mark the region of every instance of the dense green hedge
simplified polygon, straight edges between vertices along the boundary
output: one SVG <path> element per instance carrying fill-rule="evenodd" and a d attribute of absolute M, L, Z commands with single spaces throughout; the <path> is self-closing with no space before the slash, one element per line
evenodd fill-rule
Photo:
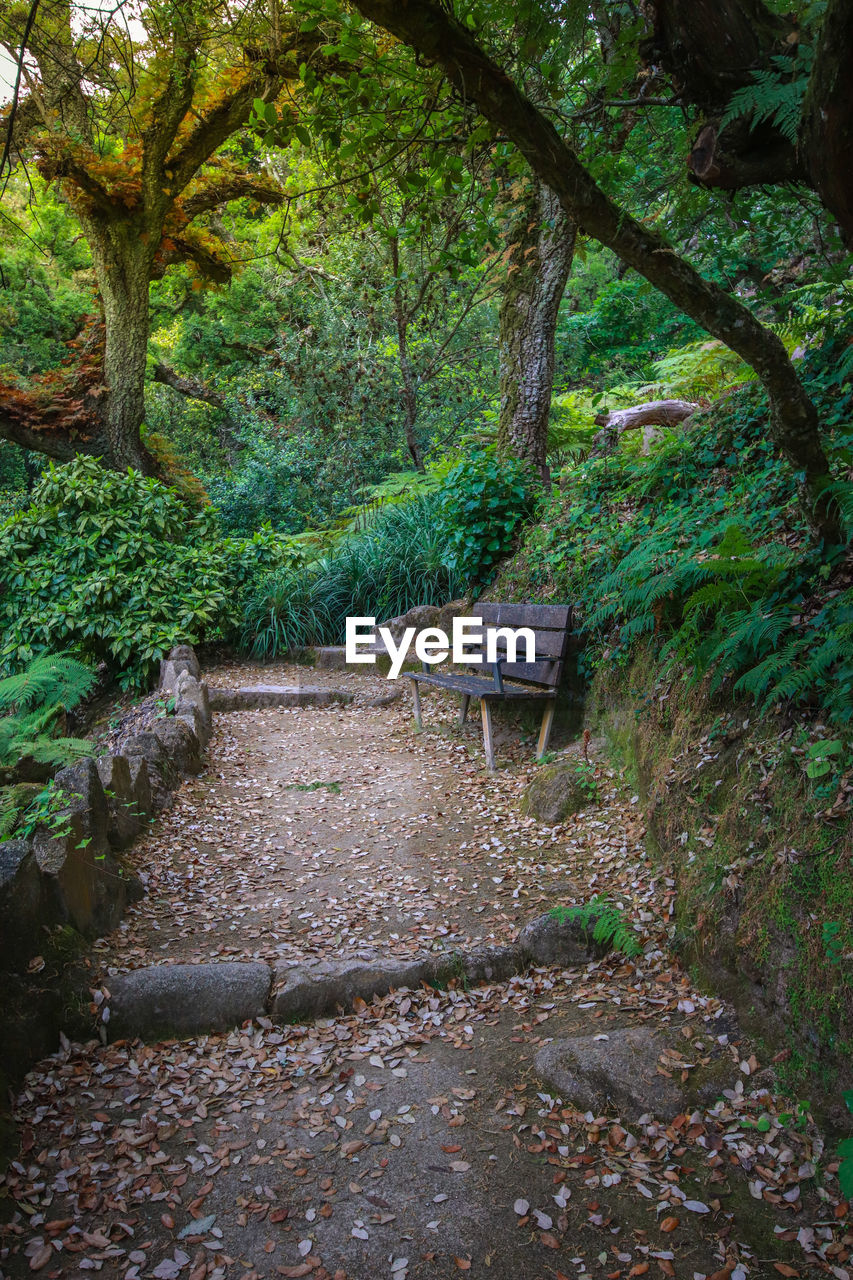
<path fill-rule="evenodd" d="M 140 684 L 150 676 L 161 654 L 179 640 L 191 643 L 227 633 L 238 617 L 242 594 L 256 578 L 286 557 L 286 547 L 266 528 L 247 540 L 222 539 L 211 510 L 191 510 L 175 492 L 159 482 L 130 471 L 122 474 L 103 469 L 95 460 L 80 458 L 69 464 L 49 467 L 33 491 L 31 506 L 11 517 L 0 529 L 0 669 L 19 669 L 37 652 L 67 650 L 94 661 L 105 661 L 124 685 Z"/>

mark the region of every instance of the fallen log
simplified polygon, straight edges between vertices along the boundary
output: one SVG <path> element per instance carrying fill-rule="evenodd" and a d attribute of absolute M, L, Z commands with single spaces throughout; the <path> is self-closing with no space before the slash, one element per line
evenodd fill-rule
<path fill-rule="evenodd" d="M 604 453 L 615 447 L 619 436 L 628 430 L 660 426 L 674 426 L 684 422 L 700 407 L 699 403 L 673 399 L 648 402 L 598 415 L 594 419 L 596 425 L 603 429 L 594 436 L 592 448 L 594 453 Z M 644 438 L 644 452 L 648 452 L 648 440 Z"/>

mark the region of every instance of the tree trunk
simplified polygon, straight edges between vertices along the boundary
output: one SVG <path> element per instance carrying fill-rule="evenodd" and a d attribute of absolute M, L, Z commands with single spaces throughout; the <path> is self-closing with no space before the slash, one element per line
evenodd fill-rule
<path fill-rule="evenodd" d="M 817 532 L 833 543 L 841 539 L 836 513 L 825 492 L 830 469 L 819 438 L 817 411 L 803 388 L 779 338 L 761 325 L 746 306 L 700 274 L 665 242 L 622 209 L 603 192 L 549 120 L 482 49 L 469 31 L 431 0 L 414 5 L 401 5 L 395 0 L 355 0 L 360 12 L 415 48 L 428 62 L 440 64 L 450 82 L 468 99 L 474 99 L 482 115 L 513 141 L 539 178 L 557 194 L 565 211 L 578 225 L 641 274 L 681 310 L 742 357 L 757 373 L 769 395 L 771 433 L 778 447 L 805 483 L 805 509 Z"/>
<path fill-rule="evenodd" d="M 140 429 L 145 417 L 144 390 L 149 324 L 149 285 L 152 257 L 142 236 L 143 228 L 131 225 L 105 229 L 90 227 L 88 234 L 103 307 L 106 335 L 104 362 L 106 394 L 103 412 L 105 432 L 109 443 L 109 465 L 118 470 L 133 467 L 145 474 L 155 474 L 154 462 L 141 443 Z"/>
<path fill-rule="evenodd" d="M 837 220 L 843 238 L 848 248 L 853 248 L 853 94 L 850 82 L 851 52 L 853 48 L 853 7 L 848 0 L 831 0 L 821 25 L 814 63 L 805 101 L 798 150 L 824 204 Z"/>
<path fill-rule="evenodd" d="M 831 0 L 820 24 L 797 143 L 768 121 L 735 120 L 720 132 L 719 121 L 736 90 L 755 83 L 755 72 L 775 70 L 772 57 L 792 54 L 805 34 L 792 16 L 779 17 L 761 0 L 658 0 L 653 9 L 654 31 L 644 50 L 648 65 L 662 64 L 671 75 L 683 104 L 696 104 L 707 118 L 695 141 L 688 160 L 688 171 L 704 186 L 733 190 L 751 186 L 798 182 L 812 186 L 837 222 L 847 246 L 853 246 L 853 98 L 848 81 L 853 35 L 853 8 L 848 0 Z"/>
<path fill-rule="evenodd" d="M 557 314 L 572 263 L 577 228 L 550 189 L 534 179 L 534 190 L 523 206 L 511 236 L 508 276 L 500 308 L 499 325 L 500 387 L 499 448 L 529 463 L 546 485 L 551 481 L 546 459 L 548 425 L 554 374 L 554 351 Z"/>

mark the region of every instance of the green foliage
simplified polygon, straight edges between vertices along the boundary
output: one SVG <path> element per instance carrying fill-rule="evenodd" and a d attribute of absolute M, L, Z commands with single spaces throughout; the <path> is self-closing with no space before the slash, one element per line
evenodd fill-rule
<path fill-rule="evenodd" d="M 622 910 L 609 899 L 595 896 L 582 906 L 554 908 L 550 914 L 560 922 L 578 922 L 586 931 L 591 932 L 594 942 L 630 957 L 641 955 L 642 949 Z"/>
<path fill-rule="evenodd" d="M 21 807 L 18 811 L 10 810 L 11 821 L 9 827 L 9 834 L 13 834 L 17 838 L 26 839 L 33 835 L 38 828 L 45 828 L 57 837 L 65 835 L 71 830 L 67 809 L 70 794 L 52 779 L 43 788 L 36 793 L 29 804 Z M 80 847 L 84 847 L 89 840 L 81 841 Z M 2 823 L 2 810 L 0 810 L 0 823 Z M 2 805 L 2 793 L 0 793 L 0 805 Z"/>
<path fill-rule="evenodd" d="M 447 562 L 445 533 L 437 516 L 437 499 L 426 497 L 388 508 L 375 518 L 366 531 L 346 537 L 330 555 L 300 568 L 286 567 L 264 578 L 248 596 L 243 617 L 242 646 L 256 655 L 269 658 L 299 646 L 321 643 L 343 643 L 346 616 L 372 616 L 380 620 L 401 614 L 416 605 L 442 604 L 462 591 L 463 580 Z"/>
<path fill-rule="evenodd" d="M 44 654 L 32 660 L 23 672 L 0 680 L 0 714 L 0 742 L 0 768 L 14 779 L 16 766 L 24 757 L 42 765 L 61 766 L 92 753 L 92 745 L 87 741 L 58 734 L 64 712 L 73 709 L 90 692 L 96 677 L 88 667 L 63 655 Z M 38 817 L 50 803 L 44 791 L 34 797 L 32 784 L 14 782 L 0 789 L 0 839 L 5 839 L 23 825 L 25 834 L 38 823 Z"/>
<path fill-rule="evenodd" d="M 461 580 L 473 586 L 483 586 L 493 577 L 499 561 L 508 553 L 523 524 L 535 509 L 536 493 L 529 467 L 515 459 L 499 457 L 492 452 L 483 452 L 459 464 L 448 475 L 442 488 L 439 512 L 449 551 L 449 562 Z"/>
<path fill-rule="evenodd" d="M 13 516 L 0 531 L 0 619 L 3 623 L 0 663 L 8 668 L 27 663 L 34 654 L 60 648 L 74 651 L 85 659 L 107 662 L 125 687 L 139 684 L 153 671 L 158 658 L 177 640 L 195 643 L 216 630 L 226 616 L 230 601 L 231 569 L 227 546 L 217 537 L 211 513 L 188 510 L 171 489 L 131 471 L 120 474 L 104 470 L 96 461 L 82 457 L 69 464 L 49 467 L 33 491 L 31 507 Z"/>
<path fill-rule="evenodd" d="M 0 679 L 0 711 L 7 713 L 0 718 L 0 767 L 7 768 L 14 766 L 21 757 L 28 756 L 39 763 L 65 764 L 91 752 L 90 744 L 77 738 L 57 737 L 53 731 L 62 713 L 75 707 L 91 689 L 95 681 L 94 673 L 81 663 L 61 655 L 44 654 L 31 661 L 23 672 Z"/>
<path fill-rule="evenodd" d="M 830 757 L 843 753 L 843 743 L 839 738 L 829 741 L 822 741 L 811 743 L 807 749 L 808 763 L 806 767 L 806 774 L 812 780 L 826 775 L 832 772 L 832 763 Z"/>
<path fill-rule="evenodd" d="M 597 803 L 599 792 L 594 765 L 590 761 L 583 759 L 579 759 L 574 763 L 573 768 L 579 787 L 591 803 Z"/>
<path fill-rule="evenodd" d="M 686 432 L 668 433 L 647 459 L 623 450 L 612 457 L 588 459 L 564 476 L 565 489 L 520 556 L 521 582 L 509 578 L 504 590 L 534 598 L 571 600 L 579 606 L 586 642 L 585 660 L 593 667 L 626 659 L 637 643 L 650 644 L 670 670 L 695 681 L 709 675 L 712 692 L 754 701 L 764 713 L 782 704 L 820 707 L 829 722 L 846 731 L 853 722 L 853 598 L 840 553 L 814 545 L 795 501 L 795 485 L 787 464 L 776 455 L 767 440 L 766 413 L 756 385 L 748 384 L 717 403 Z M 838 377 L 838 351 L 847 349 L 844 329 L 802 363 L 812 391 L 833 425 L 827 447 L 846 466 L 850 439 L 850 373 Z M 839 489 L 850 494 L 839 468 Z"/>
<path fill-rule="evenodd" d="M 790 142 L 796 142 L 803 102 L 808 84 L 814 53 L 810 46 L 801 43 L 796 46 L 794 57 L 779 54 L 771 58 L 772 70 L 756 70 L 753 74 L 752 83 L 734 91 L 721 121 L 721 129 L 743 115 L 750 119 L 752 128 L 765 121 L 770 121 Z"/>
<path fill-rule="evenodd" d="M 248 595 L 244 606 L 242 631 L 240 638 L 241 647 L 256 657 L 271 659 L 300 647 L 323 643 L 336 634 L 339 628 L 322 598 L 321 579 L 316 569 L 297 570 L 284 568 L 261 580 Z"/>
<path fill-rule="evenodd" d="M 68 356 L 65 343 L 76 335 L 85 316 L 92 311 L 93 293 L 87 270 L 91 260 L 74 218 L 65 203 L 32 170 L 27 178 L 33 183 L 31 194 L 23 174 L 16 175 L 4 189 L 3 243 L 0 248 L 2 274 L 0 298 L 0 377 L 11 373 L 15 379 L 25 383 L 29 377 L 57 366 Z M 30 205 L 30 194 L 37 202 L 37 214 Z"/>

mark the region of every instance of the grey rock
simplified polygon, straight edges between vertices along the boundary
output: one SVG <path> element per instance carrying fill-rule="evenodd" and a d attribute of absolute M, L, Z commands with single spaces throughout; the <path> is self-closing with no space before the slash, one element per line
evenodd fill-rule
<path fill-rule="evenodd" d="M 346 669 L 346 651 L 344 646 L 323 646 L 314 648 L 313 655 L 314 665 L 319 669 L 330 669 L 337 670 Z"/>
<path fill-rule="evenodd" d="M 606 1030 L 607 1039 L 597 1040 L 593 1035 L 556 1040 L 540 1049 L 535 1058 L 535 1070 L 555 1094 L 581 1111 L 590 1110 L 597 1114 L 614 1111 L 624 1120 L 634 1121 L 647 1112 L 666 1118 L 675 1114 L 685 1106 L 685 1092 L 679 1084 L 658 1072 L 658 1060 L 667 1042 L 648 1026 Z"/>
<path fill-rule="evenodd" d="M 407 628 L 414 627 L 418 631 L 428 627 L 439 627 L 450 633 L 453 618 L 470 611 L 468 602 L 458 599 L 441 606 L 430 605 L 416 606 L 404 614 L 387 620 L 380 624 L 390 631 L 395 643 L 399 643 Z"/>
<path fill-rule="evenodd" d="M 198 678 L 200 674 L 200 665 L 196 654 L 192 646 L 185 644 L 180 644 L 172 647 L 168 655 L 168 659 L 175 662 L 182 662 L 187 663 L 186 668 L 193 677 Z"/>
<path fill-rule="evenodd" d="M 8 885 L 15 880 L 26 860 L 31 858 L 32 852 L 32 845 L 30 841 L 19 839 L 12 839 L 0 843 L 0 892 L 5 891 Z"/>
<path fill-rule="evenodd" d="M 323 706 L 350 703 L 355 695 L 347 690 L 308 686 L 255 686 L 233 690 L 217 688 L 210 689 L 210 706 L 213 711 L 234 711 L 272 707 Z"/>
<path fill-rule="evenodd" d="M 348 1009 L 358 997 L 369 1003 L 376 996 L 382 996 L 395 989 L 414 989 L 431 976 L 430 961 L 424 957 L 411 960 L 387 960 L 378 957 L 368 960 L 350 960 L 321 962 L 292 969 L 276 970 L 270 1015 L 283 1021 L 312 1018 L 340 1007 Z"/>
<path fill-rule="evenodd" d="M 208 745 L 212 720 L 208 686 L 191 675 L 187 672 L 183 672 L 178 676 L 175 688 L 175 714 L 179 716 L 192 715 L 193 710 L 198 713 L 196 719 L 199 726 L 197 733 L 203 749 Z"/>
<path fill-rule="evenodd" d="M 180 675 L 185 672 L 197 680 L 200 675 L 200 665 L 193 649 L 188 645 L 179 645 L 173 647 L 166 659 L 161 660 L 160 669 L 159 687 L 163 692 L 170 693 L 174 692 Z"/>
<path fill-rule="evenodd" d="M 55 776 L 55 785 L 65 793 L 64 811 L 80 817 L 84 836 L 89 837 L 99 852 L 107 845 L 108 810 L 106 798 L 96 762 L 91 758 L 85 758 L 58 771 Z"/>
<path fill-rule="evenodd" d="M 169 802 L 170 794 L 177 781 L 177 773 L 157 736 L 152 732 L 141 732 L 128 739 L 123 746 L 123 752 L 130 762 L 132 777 L 134 760 L 141 759 L 146 763 L 150 798 L 150 812 L 160 812 Z"/>
<path fill-rule="evenodd" d="M 140 895 L 141 887 L 136 877 L 125 870 L 112 855 L 107 836 L 109 818 L 106 800 L 95 760 L 87 759 L 59 771 L 55 779 L 68 795 L 68 802 L 59 813 L 60 822 L 55 828 L 39 827 L 34 835 L 33 848 L 35 859 L 42 874 L 48 902 L 48 916 L 71 924 L 81 933 L 91 936 L 108 932 L 118 923 L 127 902 Z"/>
<path fill-rule="evenodd" d="M 495 945 L 475 948 L 463 954 L 462 965 L 466 980 L 473 985 L 489 982 L 503 982 L 523 971 L 526 966 L 524 953 L 520 947 Z"/>
<path fill-rule="evenodd" d="M 135 758 L 145 759 L 148 764 L 160 767 L 165 763 L 165 754 L 161 744 L 153 732 L 144 731 L 134 735 L 126 740 L 123 750 L 124 754 L 130 759 Z"/>
<path fill-rule="evenodd" d="M 139 833 L 144 817 L 138 810 L 128 758 L 122 755 L 106 755 L 97 759 L 97 768 L 106 798 L 108 815 L 107 836 L 111 847 L 120 849 L 128 847 Z"/>
<path fill-rule="evenodd" d="M 155 965 L 108 979 L 106 984 L 110 993 L 110 1018 L 107 1026 L 111 1038 L 134 1037 L 149 1039 L 188 1036 L 227 1030 L 265 1014 L 273 974 L 266 964 L 254 962 L 223 962 L 206 964 Z"/>
<path fill-rule="evenodd" d="M 176 712 L 174 719 L 186 725 L 198 745 L 199 759 L 199 764 L 198 768 L 191 769 L 190 772 L 199 772 L 201 768 L 201 755 L 209 740 L 209 733 L 203 722 L 198 708 L 190 706 L 183 710 Z"/>
<path fill-rule="evenodd" d="M 0 843 L 0 961 L 4 966 L 17 967 L 17 961 L 29 958 L 38 945 L 41 934 L 40 925 L 52 923 L 44 897 L 42 880 L 31 840 L 14 839 Z"/>
<path fill-rule="evenodd" d="M 191 773 L 196 774 L 201 771 L 201 750 L 199 741 L 191 727 L 182 719 L 172 716 L 167 716 L 155 722 L 153 732 L 175 772 L 179 774 Z"/>
<path fill-rule="evenodd" d="M 562 920 L 548 913 L 531 920 L 522 930 L 518 939 L 518 947 L 536 965 L 550 965 L 559 964 L 570 967 L 583 965 L 608 953 L 608 946 L 594 942 L 591 931 L 575 919 Z"/>
<path fill-rule="evenodd" d="M 147 760 L 140 756 L 128 759 L 128 763 L 134 807 L 142 824 L 152 811 L 153 806 L 150 781 Z"/>
<path fill-rule="evenodd" d="M 579 758 L 542 766 L 537 770 L 522 799 L 521 810 L 548 826 L 556 826 L 574 813 L 595 808 L 595 802 L 584 787 L 577 768 Z"/>

